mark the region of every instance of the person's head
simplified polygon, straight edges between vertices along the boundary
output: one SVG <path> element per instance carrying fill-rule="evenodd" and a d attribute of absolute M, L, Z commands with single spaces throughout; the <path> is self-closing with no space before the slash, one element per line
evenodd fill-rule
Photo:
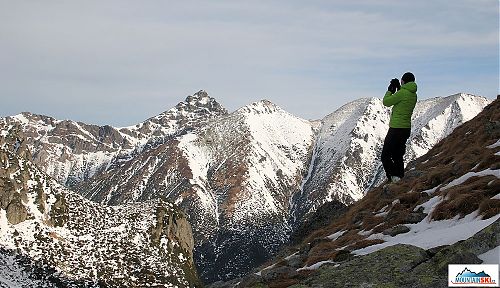
<path fill-rule="evenodd" d="M 407 72 L 402 76 L 401 80 L 401 84 L 410 83 L 408 82 L 413 82 L 415 81 L 415 77 L 411 72 Z"/>

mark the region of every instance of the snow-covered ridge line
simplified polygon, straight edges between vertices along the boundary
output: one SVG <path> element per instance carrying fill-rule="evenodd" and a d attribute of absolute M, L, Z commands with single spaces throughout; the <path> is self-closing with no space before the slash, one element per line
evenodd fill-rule
<path fill-rule="evenodd" d="M 40 145 L 36 154 L 40 163 L 48 163 L 45 170 L 62 179 L 70 178 L 77 183 L 76 189 L 97 202 L 117 204 L 166 197 L 190 213 L 200 245 L 207 242 L 214 246 L 204 256 L 205 275 L 214 276 L 214 269 L 220 266 L 222 276 L 233 271 L 225 271 L 226 264 L 215 262 L 231 258 L 234 269 L 247 269 L 252 260 L 236 251 L 232 245 L 245 249 L 254 249 L 254 243 L 269 253 L 286 240 L 292 228 L 323 203 L 334 199 L 349 203 L 363 197 L 365 192 L 381 180 L 379 155 L 389 122 L 389 111 L 378 98 L 359 99 L 345 105 L 319 122 L 308 121 L 294 116 L 267 100 L 258 101 L 229 113 L 207 95 L 195 95 L 171 109 L 134 126 L 107 129 L 81 124 L 70 131 L 73 136 L 69 139 L 53 132 L 32 146 Z M 409 144 L 408 161 L 426 151 L 468 117 L 462 111 L 480 111 L 484 106 L 480 98 L 458 96 L 454 98 L 427 100 L 416 113 L 413 143 Z M 84 132 L 74 132 L 83 128 L 107 145 L 94 145 Z M 208 259 L 215 251 L 222 253 L 210 264 Z M 107 149 L 105 154 L 97 154 L 100 149 Z M 94 152 L 100 159 L 89 157 Z"/>

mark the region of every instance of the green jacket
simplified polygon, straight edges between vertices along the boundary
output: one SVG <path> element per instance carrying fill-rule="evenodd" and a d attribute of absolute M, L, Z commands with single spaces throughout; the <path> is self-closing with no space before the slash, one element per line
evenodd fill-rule
<path fill-rule="evenodd" d="M 417 84 L 414 82 L 409 82 L 402 85 L 400 90 L 393 94 L 389 91 L 387 91 L 383 99 L 383 104 L 388 107 L 393 106 L 390 121 L 390 128 L 411 128 L 411 117 L 415 106 L 417 101 Z"/>

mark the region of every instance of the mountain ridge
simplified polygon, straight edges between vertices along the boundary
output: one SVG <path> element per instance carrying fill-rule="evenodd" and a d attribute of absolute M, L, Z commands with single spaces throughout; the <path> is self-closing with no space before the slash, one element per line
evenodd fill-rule
<path fill-rule="evenodd" d="M 201 285 L 194 264 L 192 251 L 194 244 L 190 225 L 185 214 L 172 204 L 160 199 L 153 201 L 136 204 L 110 207 L 95 203 L 63 187 L 36 167 L 30 160 L 30 153 L 21 133 L 12 129 L 0 137 L 0 263 L 5 263 L 0 268 L 0 282 L 17 287 L 89 287 L 112 286 L 140 286 L 155 282 L 166 287 L 192 287 Z"/>
<path fill-rule="evenodd" d="M 351 286 L 356 287 L 374 286 L 415 287 L 448 287 L 448 264 L 499 264 L 498 256 L 500 228 L 500 116 L 500 97 L 487 106 L 473 119 L 459 126 L 449 135 L 441 140 L 428 152 L 410 163 L 406 169 L 406 175 L 399 183 L 380 186 L 370 190 L 366 196 L 353 204 L 339 216 L 331 218 L 329 222 L 306 235 L 302 235 L 300 244 L 283 248 L 275 258 L 246 276 L 232 281 L 215 283 L 208 287 L 291 287 L 295 288 Z M 312 214 L 317 219 L 325 219 L 322 210 Z"/>
<path fill-rule="evenodd" d="M 207 282 L 235 277 L 264 261 L 288 241 L 288 237 L 310 213 L 327 201 L 336 200 L 348 204 L 361 198 L 369 188 L 384 180 L 377 160 L 389 121 L 389 111 L 378 98 L 365 98 L 348 103 L 324 118 L 320 123 L 296 117 L 267 100 L 254 102 L 229 113 L 221 106 L 212 105 L 206 92 L 200 91 L 198 96 L 185 101 L 191 103 L 180 105 L 182 109 L 201 107 L 202 120 L 196 125 L 191 124 L 194 118 L 181 119 L 180 130 L 168 135 L 155 123 L 135 128 L 152 137 L 137 140 L 142 145 L 132 146 L 121 155 L 117 152 L 110 153 L 111 160 L 102 168 L 72 187 L 88 198 L 104 204 L 115 204 L 141 202 L 163 197 L 181 206 L 190 217 L 195 235 L 195 258 L 200 267 L 202 277 Z M 464 95 L 442 99 L 425 101 L 418 126 L 436 128 L 450 122 L 449 127 L 439 135 L 414 133 L 414 139 L 421 139 L 409 145 L 408 156 L 416 144 L 423 151 L 433 146 L 428 142 L 449 132 L 468 117 L 462 117 L 459 101 L 463 101 L 472 113 L 479 113 L 488 101 L 484 98 Z M 444 116 L 439 111 L 430 113 L 436 102 L 450 103 L 443 106 Z M 215 108 L 206 116 L 205 104 Z M 57 154 L 40 162 L 57 158 L 61 156 Z M 180 117 L 178 112 L 173 118 Z M 150 131 L 159 131 L 157 135 Z"/>

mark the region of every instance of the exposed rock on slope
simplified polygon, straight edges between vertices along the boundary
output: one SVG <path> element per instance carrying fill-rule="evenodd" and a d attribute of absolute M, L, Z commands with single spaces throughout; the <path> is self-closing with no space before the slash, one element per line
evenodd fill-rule
<path fill-rule="evenodd" d="M 222 115 L 227 114 L 227 111 L 204 91 L 200 91 L 192 96 L 188 96 L 185 101 L 180 103 L 171 109 L 134 126 L 116 128 L 109 126 L 97 126 L 69 120 L 60 121 L 47 116 L 24 113 L 14 116 L 1 119 L 0 126 L 3 131 L 13 126 L 20 126 L 26 136 L 27 145 L 33 153 L 33 162 L 64 186 L 72 186 L 83 181 L 87 180 L 100 171 L 106 170 L 111 166 L 115 166 L 141 152 L 156 147 L 168 139 L 185 134 L 195 128 L 203 125 L 212 118 Z"/>
<path fill-rule="evenodd" d="M 201 266 L 204 279 L 212 282 L 220 277 L 229 278 L 236 276 L 268 258 L 282 244 L 287 241 L 290 228 L 290 200 L 293 192 L 300 189 L 300 179 L 305 172 L 315 131 L 309 122 L 292 116 L 273 104 L 264 100 L 244 107 L 228 115 L 219 117 L 196 131 L 173 139 L 130 160 L 96 177 L 78 188 L 81 193 L 94 201 L 113 204 L 147 200 L 163 196 L 178 204 L 191 216 L 197 245 L 197 263 Z"/>
<path fill-rule="evenodd" d="M 0 198 L 2 204 L 0 208 L 0 264 L 0 281 L 13 287 L 43 287 L 138 286 L 154 284 L 164 287 L 191 287 L 200 285 L 194 264 L 192 250 L 194 245 L 190 225 L 185 214 L 168 202 L 158 200 L 132 205 L 108 207 L 92 202 L 79 195 L 65 189 L 35 167 L 28 158 L 29 153 L 21 137 L 15 129 L 2 133 L 0 140 Z"/>

